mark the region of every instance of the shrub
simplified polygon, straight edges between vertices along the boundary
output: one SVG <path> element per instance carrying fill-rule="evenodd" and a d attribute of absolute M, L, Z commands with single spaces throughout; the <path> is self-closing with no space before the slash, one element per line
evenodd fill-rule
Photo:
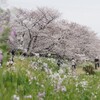
<path fill-rule="evenodd" d="M 95 73 L 93 65 L 91 62 L 87 62 L 83 64 L 82 65 L 83 69 L 86 73 L 90 75 Z"/>

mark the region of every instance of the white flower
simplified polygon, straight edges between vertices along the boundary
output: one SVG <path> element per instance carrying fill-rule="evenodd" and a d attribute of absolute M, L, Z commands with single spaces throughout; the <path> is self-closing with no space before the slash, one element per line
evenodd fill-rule
<path fill-rule="evenodd" d="M 64 70 L 63 69 L 59 69 L 58 73 L 59 71 L 59 74 L 64 74 Z"/>
<path fill-rule="evenodd" d="M 95 94 L 92 92 L 91 94 L 94 96 Z"/>
<path fill-rule="evenodd" d="M 40 59 L 39 58 L 38 63 L 42 63 L 42 60 Z"/>
<path fill-rule="evenodd" d="M 48 64 L 47 63 L 43 63 L 43 67 L 47 68 L 48 66 Z"/>
<path fill-rule="evenodd" d="M 38 95 L 39 98 L 41 98 L 45 97 L 45 92 L 41 92 L 43 93 L 39 92 Z"/>
<path fill-rule="evenodd" d="M 36 62 L 32 62 L 31 66 L 33 70 L 34 68 L 35 70 L 38 68 L 38 64 Z"/>
<path fill-rule="evenodd" d="M 35 77 L 32 78 L 35 80 L 37 80 L 37 78 Z"/>
<path fill-rule="evenodd" d="M 8 61 L 6 65 L 9 66 L 13 65 L 15 63 L 12 61 Z"/>
<path fill-rule="evenodd" d="M 49 74 L 52 74 L 52 70 L 50 68 L 49 70 Z"/>
<path fill-rule="evenodd" d="M 62 77 L 61 79 L 60 77 L 58 80 L 58 85 L 61 85 L 63 81 Z"/>
<path fill-rule="evenodd" d="M 0 62 L 0 69 L 2 67 Z"/>
<path fill-rule="evenodd" d="M 51 54 L 48 54 L 48 56 L 51 56 Z"/>
<path fill-rule="evenodd" d="M 37 82 L 36 83 L 37 85 L 41 85 Z"/>
<path fill-rule="evenodd" d="M 95 96 L 94 94 L 94 98 L 97 98 L 96 94 Z"/>
<path fill-rule="evenodd" d="M 64 86 L 62 86 L 61 89 L 62 92 L 66 92 L 66 87 Z"/>
<path fill-rule="evenodd" d="M 30 95 L 26 96 L 23 97 L 28 99 L 29 97 L 31 100 L 32 96 Z"/>
<path fill-rule="evenodd" d="M 48 73 L 49 73 L 49 72 L 48 68 L 44 68 L 45 72 Z"/>
<path fill-rule="evenodd" d="M 44 85 L 42 83 L 41 87 L 44 88 Z"/>
<path fill-rule="evenodd" d="M 15 66 L 11 67 L 11 70 L 15 72 L 17 71 Z"/>
<path fill-rule="evenodd" d="M 63 79 L 66 79 L 67 77 L 68 76 L 64 75 Z"/>
<path fill-rule="evenodd" d="M 84 81 L 80 82 L 80 83 L 84 89 L 88 84 L 88 82 L 87 81 Z"/>
<path fill-rule="evenodd" d="M 13 100 L 20 100 L 20 97 L 16 95 L 13 95 Z"/>
<path fill-rule="evenodd" d="M 56 63 L 56 60 L 53 58 L 46 58 L 53 63 Z"/>
<path fill-rule="evenodd" d="M 39 98 L 38 100 L 45 100 L 43 98 Z"/>
<path fill-rule="evenodd" d="M 39 53 L 35 53 L 33 54 L 37 57 L 39 57 Z"/>

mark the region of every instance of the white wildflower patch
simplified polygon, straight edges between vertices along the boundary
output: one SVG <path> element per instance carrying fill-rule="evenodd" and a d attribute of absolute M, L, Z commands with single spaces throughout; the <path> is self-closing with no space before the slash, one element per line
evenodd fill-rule
<path fill-rule="evenodd" d="M 56 60 L 53 58 L 48 58 L 46 59 L 52 62 L 52 63 L 56 63 Z"/>
<path fill-rule="evenodd" d="M 14 65 L 14 62 L 12 61 L 8 61 L 6 64 L 7 67 L 10 67 Z"/>
<path fill-rule="evenodd" d="M 50 74 L 50 78 L 54 80 L 55 79 L 59 79 L 60 78 L 60 74 L 59 73 L 55 73 L 51 75 Z"/>
<path fill-rule="evenodd" d="M 76 87 L 77 89 L 80 85 L 84 90 L 87 88 L 88 84 L 88 82 L 84 80 L 85 81 L 78 82 L 77 81 L 75 85 Z"/>
<path fill-rule="evenodd" d="M 31 68 L 35 70 L 37 70 L 38 66 L 37 62 L 32 62 L 31 64 Z"/>
<path fill-rule="evenodd" d="M 88 82 L 86 81 L 81 81 L 80 83 L 83 88 L 86 88 L 88 86 Z"/>
<path fill-rule="evenodd" d="M 16 73 L 17 72 L 17 68 L 14 66 L 10 66 L 12 67 L 8 67 L 7 70 L 9 72 L 15 72 Z"/>
<path fill-rule="evenodd" d="M 59 74 L 64 74 L 65 73 L 63 69 L 61 68 L 58 70 Z"/>
<path fill-rule="evenodd" d="M 43 63 L 43 67 L 48 68 L 48 64 L 47 63 Z"/>

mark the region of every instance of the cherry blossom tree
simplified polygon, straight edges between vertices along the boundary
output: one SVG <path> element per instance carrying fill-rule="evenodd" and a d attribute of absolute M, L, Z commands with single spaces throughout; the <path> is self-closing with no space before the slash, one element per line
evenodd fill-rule
<path fill-rule="evenodd" d="M 12 27 L 14 27 L 16 31 L 17 35 L 17 37 L 19 44 L 20 45 L 24 48 L 22 49 L 27 49 L 28 52 L 29 50 L 29 52 L 33 50 L 38 51 L 40 51 L 36 49 L 39 48 L 37 49 L 41 48 L 42 49 L 40 45 L 42 45 L 42 48 L 44 44 L 45 44 L 49 45 L 49 43 L 53 44 L 50 42 L 53 42 L 53 36 L 49 35 L 53 33 L 49 32 L 48 33 L 49 29 L 47 29 L 51 27 L 51 24 L 53 28 L 53 23 L 55 23 L 57 18 L 59 17 L 59 13 L 56 11 L 51 9 L 45 8 L 39 8 L 35 11 L 25 11 L 21 9 L 17 9 L 17 11 L 15 15 L 15 17 L 12 23 Z M 47 45 L 45 45 L 44 48 L 46 48 L 45 46 Z M 46 43 L 47 41 L 48 43 Z"/>
<path fill-rule="evenodd" d="M 62 20 L 59 18 L 59 14 L 60 15 L 58 11 L 47 8 L 39 8 L 36 10 L 32 11 L 28 11 L 20 9 L 16 9 L 15 13 L 10 23 L 12 30 L 13 28 L 13 33 L 12 37 L 13 41 L 13 45 L 18 48 L 24 50 L 24 49 L 28 51 L 29 52 L 48 53 L 52 53 L 58 55 L 62 57 L 67 57 L 65 58 L 71 59 L 72 57 L 83 56 L 83 55 L 87 58 L 93 59 L 96 56 L 100 54 L 100 41 L 97 37 L 95 32 L 91 31 L 91 29 L 85 26 L 80 25 L 76 23 L 65 21 L 67 20 Z"/>
<path fill-rule="evenodd" d="M 59 50 L 63 51 L 63 55 L 66 55 L 68 57 L 76 57 L 76 55 L 83 55 L 83 54 L 90 58 L 94 58 L 97 54 L 98 56 L 100 52 L 99 51 L 100 47 L 99 43 L 100 41 L 97 37 L 95 32 L 91 31 L 88 27 L 84 26 L 74 23 L 70 22 L 72 23 L 70 23 L 66 21 L 62 21 L 61 24 L 59 24 L 62 30 L 63 31 L 59 33 L 62 33 L 58 36 L 60 36 L 58 44 L 59 42 L 58 48 L 59 46 L 60 48 L 59 44 L 60 46 L 61 44 L 61 49 Z M 57 49 L 56 51 L 58 51 Z"/>

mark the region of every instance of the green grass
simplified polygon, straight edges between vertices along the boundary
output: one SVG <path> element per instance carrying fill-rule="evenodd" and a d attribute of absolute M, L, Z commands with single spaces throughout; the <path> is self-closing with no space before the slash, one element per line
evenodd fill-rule
<path fill-rule="evenodd" d="M 17 95 L 20 99 L 21 100 L 38 100 L 41 98 L 37 96 L 40 93 L 45 93 L 45 95 L 43 95 L 40 97 L 44 99 L 42 100 L 100 100 L 100 71 L 97 71 L 95 75 L 86 75 L 82 70 L 82 68 L 77 68 L 77 73 L 79 73 L 75 76 L 69 75 L 69 74 L 65 72 L 61 74 L 62 73 L 57 73 L 60 72 L 55 70 L 58 70 L 54 67 L 57 67 L 56 62 L 53 60 L 52 60 L 45 58 L 26 58 L 21 60 L 19 57 L 16 57 L 14 66 L 8 67 L 5 66 L 7 65 L 3 65 L 3 68 L 0 68 L 0 100 L 13 100 L 13 95 Z M 41 69 L 41 66 L 42 68 L 44 62 L 48 64 L 49 69 L 51 69 L 52 73 L 48 73 L 44 70 Z M 39 62 L 41 61 L 41 63 L 39 64 L 37 69 L 32 69 L 30 61 Z M 33 98 L 26 98 L 24 97 L 29 95 L 33 96 L 31 97 Z M 62 88 L 63 87 L 67 90 L 62 90 Z"/>

